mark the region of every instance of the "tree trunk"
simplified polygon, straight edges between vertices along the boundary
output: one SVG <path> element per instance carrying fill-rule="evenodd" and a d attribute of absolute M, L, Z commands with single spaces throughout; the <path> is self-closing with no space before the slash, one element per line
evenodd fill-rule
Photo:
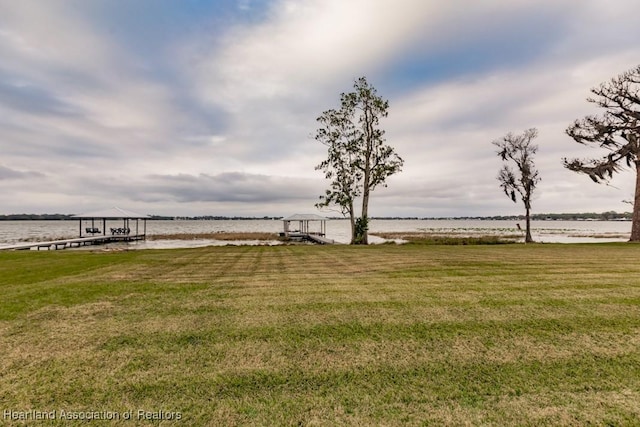
<path fill-rule="evenodd" d="M 634 199 L 631 234 L 629 242 L 640 242 L 640 160 L 635 160 L 636 170 L 636 183 Z"/>
<path fill-rule="evenodd" d="M 353 205 L 352 201 L 349 206 L 350 223 L 351 227 L 351 240 L 350 244 L 355 244 L 356 237 L 355 218 Z"/>
<path fill-rule="evenodd" d="M 368 219 L 368 209 L 369 195 L 369 191 L 367 187 L 365 187 L 363 196 L 363 200 L 361 217 L 363 221 Z M 369 231 L 365 230 L 362 235 L 359 243 L 364 245 L 368 245 L 368 232 Z"/>
<path fill-rule="evenodd" d="M 532 243 L 533 241 L 531 233 L 530 209 L 530 206 L 526 206 L 526 230 L 525 243 Z"/>
<path fill-rule="evenodd" d="M 373 147 L 373 130 L 370 105 L 366 102 L 364 109 L 364 113 L 365 117 L 364 122 L 365 154 L 365 160 L 363 186 L 363 192 L 361 218 L 368 221 L 368 207 L 370 191 L 371 167 L 371 159 Z M 368 245 L 368 232 L 366 229 L 362 235 L 359 244 Z"/>

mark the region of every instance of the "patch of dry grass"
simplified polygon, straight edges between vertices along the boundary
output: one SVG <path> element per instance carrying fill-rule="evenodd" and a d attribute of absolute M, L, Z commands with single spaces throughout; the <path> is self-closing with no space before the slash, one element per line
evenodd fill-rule
<path fill-rule="evenodd" d="M 274 233 L 258 232 L 213 232 L 211 233 L 184 233 L 158 234 L 148 235 L 146 239 L 153 240 L 193 240 L 206 239 L 226 241 L 233 241 L 242 240 L 253 241 L 251 240 L 266 241 L 277 240 L 280 238 L 278 234 Z"/>
<path fill-rule="evenodd" d="M 566 236 L 576 238 L 584 238 L 605 239 L 629 239 L 629 233 L 620 233 L 608 232 L 606 233 L 571 233 Z"/>
<path fill-rule="evenodd" d="M 229 247 L 113 253 L 0 253 L 0 343 L 0 409 L 136 411 L 140 408 L 181 412 L 183 422 L 165 421 L 162 425 L 601 425 L 632 425 L 640 423 L 640 298 L 638 246 L 619 244 L 590 245 L 408 246 L 383 245 L 372 247 L 327 246 Z M 154 421 L 92 421 L 91 425 L 160 425 Z M 43 425 L 86 425 L 58 420 Z"/>
<path fill-rule="evenodd" d="M 447 230 L 446 232 L 438 231 L 404 232 L 391 232 L 371 233 L 384 239 L 397 241 L 398 240 L 409 242 L 415 244 L 454 245 L 484 245 L 514 243 L 522 237 L 521 233 L 510 233 L 504 232 L 497 234 L 485 234 L 487 231 L 476 231 L 472 232 L 466 231 Z"/>

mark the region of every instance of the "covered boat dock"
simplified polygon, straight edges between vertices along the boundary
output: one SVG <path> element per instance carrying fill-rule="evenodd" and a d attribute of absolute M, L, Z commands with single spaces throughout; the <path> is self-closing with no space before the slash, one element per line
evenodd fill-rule
<path fill-rule="evenodd" d="M 144 240 L 146 237 L 146 221 L 150 216 L 116 207 L 103 210 L 90 212 L 71 216 L 79 220 L 79 238 L 88 237 L 96 237 L 97 235 L 108 236 L 116 236 L 129 237 L 129 239 L 120 239 L 123 240 Z M 107 232 L 107 225 L 109 225 L 109 232 Z M 114 227 L 114 221 L 117 222 Z M 142 226 L 139 224 L 142 220 Z"/>
<path fill-rule="evenodd" d="M 142 240 L 146 239 L 146 221 L 150 216 L 114 207 L 109 209 L 71 216 L 79 221 L 78 237 L 36 242 L 26 242 L 5 246 L 0 246 L 0 250 L 28 250 L 32 249 L 41 250 L 53 250 L 116 242 L 125 242 Z"/>
<path fill-rule="evenodd" d="M 296 240 L 306 240 L 321 244 L 331 244 L 336 243 L 332 240 L 326 238 L 326 224 L 328 218 L 315 214 L 295 214 L 283 219 L 284 232 L 282 234 L 283 237 L 287 237 Z M 315 228 L 310 224 L 317 224 Z"/>

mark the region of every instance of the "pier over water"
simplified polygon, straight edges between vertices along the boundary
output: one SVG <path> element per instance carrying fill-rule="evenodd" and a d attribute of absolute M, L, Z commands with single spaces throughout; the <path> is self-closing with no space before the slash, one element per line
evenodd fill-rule
<path fill-rule="evenodd" d="M 33 249 L 40 250 L 54 250 L 116 242 L 124 242 L 146 240 L 146 221 L 149 216 L 116 207 L 109 209 L 76 215 L 72 216 L 79 220 L 78 237 L 74 238 L 50 240 L 38 242 L 23 242 L 4 246 L 0 246 L 0 250 L 29 250 Z M 113 227 L 114 221 L 117 226 Z"/>

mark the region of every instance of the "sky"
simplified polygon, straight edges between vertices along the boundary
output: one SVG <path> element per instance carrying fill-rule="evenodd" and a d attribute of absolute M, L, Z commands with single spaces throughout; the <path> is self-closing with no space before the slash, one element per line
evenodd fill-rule
<path fill-rule="evenodd" d="M 534 213 L 630 211 L 636 171 L 623 171 L 606 186 L 563 168 L 562 158 L 601 157 L 603 151 L 578 144 L 564 133 L 575 119 L 602 112 L 587 100 L 591 89 L 640 63 L 640 2 L 633 0 L 22 0 L 0 1 L 0 213 L 81 213 L 115 206 L 151 215 L 287 216 L 294 213 L 339 213 L 317 210 L 314 205 L 329 184 L 315 167 L 326 158 L 326 147 L 314 140 L 318 116 L 325 110 L 339 107 L 340 93 L 352 91 L 354 81 L 363 75 L 390 104 L 388 117 L 380 121 L 387 141 L 405 161 L 403 170 L 373 192 L 369 210 L 371 216 L 433 217 L 523 214 L 522 202 L 514 203 L 501 191 L 497 177 L 501 162 L 491 141 L 534 127 L 538 129 L 536 164 L 542 177 L 532 202 Z"/>

